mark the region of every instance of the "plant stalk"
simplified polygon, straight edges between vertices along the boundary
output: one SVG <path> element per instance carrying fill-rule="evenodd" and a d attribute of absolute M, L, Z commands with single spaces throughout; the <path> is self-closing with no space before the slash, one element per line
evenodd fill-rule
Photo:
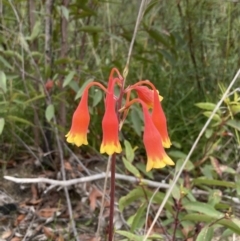
<path fill-rule="evenodd" d="M 115 152 L 112 156 L 111 161 L 111 177 L 110 181 L 111 185 L 110 202 L 110 212 L 109 219 L 110 217 L 109 224 L 109 229 L 108 233 L 109 233 L 108 237 L 108 241 L 113 241 L 113 234 L 114 228 L 113 224 L 114 214 L 115 194 L 115 173 L 116 167 L 115 169 L 116 161 L 116 154 Z"/>

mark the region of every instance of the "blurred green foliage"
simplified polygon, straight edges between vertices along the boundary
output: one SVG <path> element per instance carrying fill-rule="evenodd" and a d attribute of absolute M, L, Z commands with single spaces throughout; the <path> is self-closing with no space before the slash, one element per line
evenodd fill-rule
<path fill-rule="evenodd" d="M 219 94 L 218 83 L 226 84 L 232 77 L 239 63 L 239 38 L 238 34 L 239 24 L 238 17 L 240 9 L 237 3 L 201 0 L 185 1 L 176 2 L 175 0 L 161 1 L 152 0 L 146 7 L 134 47 L 127 83 L 132 83 L 140 79 L 150 79 L 158 88 L 164 99 L 163 103 L 169 123 L 169 130 L 173 141 L 185 144 L 181 147 L 187 152 L 203 122 L 194 103 L 202 101 L 216 101 Z M 123 1 L 105 2 L 104 1 L 71 1 L 67 8 L 55 1 L 52 10 L 51 63 L 46 60 L 45 24 L 46 6 L 43 1 L 36 3 L 32 12 L 28 11 L 29 1 L 19 1 L 12 4 L 8 1 L 4 1 L 3 13 L 1 17 L 1 56 L 0 61 L 1 67 L 7 78 L 7 86 L 11 83 L 12 93 L 22 85 L 23 98 L 29 99 L 43 94 L 38 90 L 42 88 L 39 78 L 45 82 L 49 79 L 53 79 L 55 92 L 52 96 L 55 102 L 63 97 L 66 98 L 68 113 L 72 113 L 71 107 L 75 107 L 76 103 L 71 92 L 78 92 L 83 83 L 92 78 L 105 82 L 111 68 L 115 66 L 121 70 L 124 68 L 129 45 L 132 35 L 140 2 Z M 66 56 L 61 56 L 62 41 L 62 31 L 61 20 L 63 16 L 68 20 L 67 33 L 67 52 Z M 58 85 L 64 77 L 63 91 L 58 89 Z M 29 16 L 33 17 L 34 21 L 30 23 Z M 29 108 L 31 104 L 27 103 L 24 108 Z M 30 111 L 28 120 L 32 119 Z M 43 106 L 37 102 L 41 110 Z"/>
<path fill-rule="evenodd" d="M 97 80 L 105 84 L 111 68 L 116 66 L 121 72 L 124 67 L 138 12 L 140 1 L 117 0 L 111 1 L 89 0 L 71 0 L 68 6 L 64 6 L 61 1 L 55 1 L 52 7 L 52 16 L 47 15 L 46 1 L 11 1 L 1 0 L 3 10 L 0 15 L 0 134 L 2 157 L 7 160 L 19 152 L 19 138 L 30 146 L 38 146 L 46 133 L 46 129 L 51 131 L 54 126 L 52 120 L 55 115 L 60 133 L 66 133 L 69 128 L 72 114 L 81 96 L 84 83 Z M 169 154 L 177 163 L 175 171 L 179 169 L 182 162 L 212 110 L 240 65 L 240 45 L 239 22 L 240 6 L 237 1 L 201 0 L 149 0 L 138 32 L 131 59 L 127 85 L 142 79 L 149 79 L 155 84 L 164 99 L 162 103 L 168 120 L 169 131 L 173 146 Z M 198 186 L 210 192 L 218 188 L 229 196 L 240 194 L 235 185 L 230 185 L 238 174 L 236 168 L 239 157 L 239 122 L 240 100 L 236 90 L 226 100 L 209 127 L 186 168 L 186 173 L 190 173 L 193 180 L 190 187 Z M 104 111 L 101 91 L 91 89 L 89 98 L 91 118 L 89 141 L 92 148 L 98 150 L 101 139 L 101 122 Z M 194 212 L 180 214 L 184 225 L 198 221 L 195 211 L 201 208 L 202 222 L 211 223 L 203 229 L 199 236 L 212 236 L 211 224 L 217 220 L 215 208 L 221 208 L 221 197 L 202 209 L 198 202 L 193 205 L 185 203 L 185 207 Z M 127 139 L 133 147 L 140 147 L 132 152 L 141 154 L 141 140 L 140 142 L 142 117 L 138 107 L 134 105 L 123 129 L 122 140 Z M 135 169 L 131 149 L 126 141 L 127 156 L 131 155 L 131 161 L 126 157 L 124 161 L 127 170 L 139 177 L 139 171 L 153 179 L 152 174 L 146 174 L 143 167 L 137 163 Z M 143 214 L 146 210 L 145 200 L 140 205 L 139 212 L 129 221 L 134 224 L 131 232 L 143 225 Z M 184 180 L 180 180 L 173 198 L 195 202 L 190 190 L 183 198 L 181 186 Z M 235 219 L 226 225 L 223 218 L 221 225 L 225 225 L 232 231 L 239 233 Z M 171 198 L 167 205 L 169 218 L 175 215 L 172 210 L 173 202 Z M 142 189 L 138 187 L 126 196 L 138 193 L 142 198 Z M 52 31 L 48 32 L 47 17 L 52 21 Z M 159 198 L 156 203 L 161 203 L 162 193 L 158 192 Z M 123 209 L 127 205 L 122 198 L 121 204 Z M 3 145 L 11 145 L 10 151 Z M 63 25 L 63 19 L 67 20 L 67 25 Z M 213 215 L 207 213 L 211 208 Z M 49 33 L 50 41 L 46 41 Z M 141 224 L 135 222 L 136 217 Z M 146 195 L 152 195 L 149 190 Z"/>

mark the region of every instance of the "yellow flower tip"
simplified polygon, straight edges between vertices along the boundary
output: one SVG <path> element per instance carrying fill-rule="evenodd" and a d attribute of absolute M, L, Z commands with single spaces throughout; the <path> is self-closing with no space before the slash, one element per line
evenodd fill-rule
<path fill-rule="evenodd" d="M 147 162 L 146 171 L 148 172 L 154 168 L 156 169 L 165 167 L 166 165 L 166 163 L 162 160 L 157 158 L 157 159 L 148 158 Z"/>
<path fill-rule="evenodd" d="M 168 155 L 165 155 L 163 159 L 163 162 L 167 165 L 174 166 L 175 164 L 172 160 Z"/>
<path fill-rule="evenodd" d="M 168 155 L 164 155 L 162 159 L 158 158 L 152 159 L 154 158 L 148 158 L 147 162 L 146 171 L 148 172 L 153 169 L 158 169 L 163 168 L 167 165 L 174 166 L 172 165 L 176 165 L 175 164 Z"/>
<path fill-rule="evenodd" d="M 87 137 L 86 135 L 74 134 L 73 134 L 69 132 L 65 137 L 67 137 L 66 141 L 69 143 L 74 144 L 79 147 L 84 144 L 84 145 L 88 145 Z"/>
<path fill-rule="evenodd" d="M 104 144 L 102 143 L 100 148 L 100 152 L 101 154 L 106 153 L 109 155 L 112 155 L 114 153 L 121 153 L 122 151 L 122 149 L 120 143 L 118 142 L 117 144 L 113 143 L 108 143 Z"/>
<path fill-rule="evenodd" d="M 168 138 L 164 140 L 162 140 L 162 144 L 164 148 L 170 148 L 172 144 L 169 138 Z"/>

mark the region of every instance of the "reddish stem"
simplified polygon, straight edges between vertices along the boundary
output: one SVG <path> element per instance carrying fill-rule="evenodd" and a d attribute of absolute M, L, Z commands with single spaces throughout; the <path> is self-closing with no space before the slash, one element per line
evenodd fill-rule
<path fill-rule="evenodd" d="M 115 191 L 115 169 L 116 161 L 116 154 L 114 153 L 111 158 L 111 180 L 110 178 L 111 185 L 110 202 L 110 212 L 109 219 L 110 217 L 109 224 L 109 232 L 108 241 L 113 241 L 113 234 L 114 228 L 113 223 L 114 215 Z"/>
<path fill-rule="evenodd" d="M 116 154 L 115 152 L 112 156 L 111 161 L 111 177 L 110 181 L 111 185 L 110 202 L 110 213 L 109 218 L 110 218 L 109 222 L 108 241 L 113 241 L 114 228 L 113 221 L 114 217 L 115 191 L 115 180 L 116 162 Z M 120 91 L 120 93 L 119 97 L 117 101 L 117 105 L 116 107 L 119 124 L 120 124 L 120 113 L 119 111 L 121 108 L 122 101 L 124 93 L 124 86 L 122 84 Z M 115 72 L 117 72 L 120 82 L 122 81 L 122 78 L 120 74 L 117 69 L 114 68 L 111 72 L 110 77 L 111 79 L 115 70 Z M 114 78 L 116 79 L 113 79 L 114 85 L 118 78 Z"/>

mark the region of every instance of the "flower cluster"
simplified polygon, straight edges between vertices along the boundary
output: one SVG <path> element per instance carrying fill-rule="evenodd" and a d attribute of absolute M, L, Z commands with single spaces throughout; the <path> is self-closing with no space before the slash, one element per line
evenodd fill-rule
<path fill-rule="evenodd" d="M 100 149 L 100 153 L 106 153 L 111 156 L 114 153 L 120 153 L 122 150 L 119 140 L 119 133 L 120 125 L 125 119 L 131 105 L 135 103 L 140 103 L 142 107 L 144 118 L 144 128 L 143 141 L 147 155 L 147 163 L 146 170 L 149 171 L 154 168 L 162 168 L 168 165 L 174 165 L 174 163 L 166 153 L 163 147 L 168 148 L 172 145 L 168 135 L 166 118 L 161 105 L 161 100 L 163 99 L 159 94 L 154 85 L 149 81 L 140 81 L 124 89 L 123 84 L 123 78 L 117 69 L 113 68 L 110 74 L 107 89 L 103 85 L 98 82 L 92 82 L 86 86 L 79 104 L 73 115 L 71 128 L 66 136 L 67 142 L 75 144 L 79 146 L 88 144 L 87 136 L 90 119 L 88 107 L 88 92 L 90 87 L 94 86 L 98 86 L 106 93 L 105 102 L 105 111 L 102 122 L 103 137 Z M 115 96 L 114 92 L 114 88 L 117 84 L 120 88 L 120 92 L 119 96 Z M 134 99 L 130 100 L 132 90 L 135 91 L 138 97 Z M 125 105 L 121 108 L 120 104 L 124 95 L 126 95 Z"/>

